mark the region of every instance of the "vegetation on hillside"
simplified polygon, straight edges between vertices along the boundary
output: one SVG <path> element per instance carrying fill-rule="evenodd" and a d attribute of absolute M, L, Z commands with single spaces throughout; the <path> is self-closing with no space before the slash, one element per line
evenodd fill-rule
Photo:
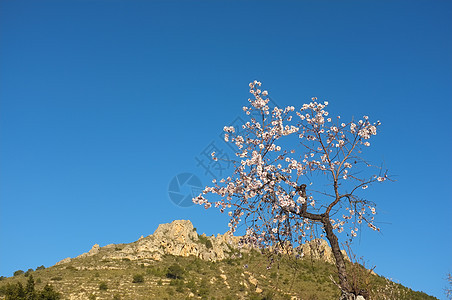
<path fill-rule="evenodd" d="M 14 283 L 8 283 L 0 287 L 0 293 L 4 298 L 6 300 L 57 300 L 61 299 L 61 294 L 55 291 L 51 285 L 47 284 L 40 290 L 35 289 L 35 282 L 33 276 L 29 275 L 25 285 L 25 288 L 21 281 L 18 281 Z M 20 274 L 24 274 L 23 272 Z"/>
<path fill-rule="evenodd" d="M 103 260 L 98 256 L 75 259 L 68 263 L 34 271 L 26 275 L 25 273 L 0 280 L 0 299 L 61 299 L 75 298 L 82 299 L 129 299 L 133 300 L 146 299 L 292 299 L 338 299 L 340 292 L 330 279 L 330 274 L 335 274 L 335 266 L 325 262 L 307 258 L 299 259 L 283 256 L 271 263 L 267 256 L 254 250 L 248 253 L 236 254 L 232 258 L 217 262 L 210 262 L 193 257 L 165 256 L 162 261 L 144 260 Z M 377 275 L 373 275 L 360 265 L 351 266 L 362 279 L 371 292 L 369 299 L 398 299 L 402 300 L 437 299 L 420 292 L 416 292 Z M 34 298 L 21 298 L 28 289 L 34 290 Z M 33 288 L 29 288 L 30 280 L 33 280 Z M 48 298 L 42 298 L 44 293 L 49 293 Z M 338 276 L 332 276 L 337 282 Z M 16 298 L 11 298 L 13 291 Z"/>

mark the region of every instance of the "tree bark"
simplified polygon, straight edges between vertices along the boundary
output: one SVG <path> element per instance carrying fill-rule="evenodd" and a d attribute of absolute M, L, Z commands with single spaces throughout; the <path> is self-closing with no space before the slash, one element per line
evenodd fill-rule
<path fill-rule="evenodd" d="M 335 259 L 338 272 L 339 280 L 339 284 L 342 290 L 343 295 L 348 294 L 352 292 L 347 278 L 347 274 L 346 270 L 345 261 L 339 246 L 338 239 L 334 233 L 333 228 L 330 222 L 329 217 L 325 216 L 322 219 L 322 223 L 323 223 L 326 235 L 331 247 L 333 255 Z"/>

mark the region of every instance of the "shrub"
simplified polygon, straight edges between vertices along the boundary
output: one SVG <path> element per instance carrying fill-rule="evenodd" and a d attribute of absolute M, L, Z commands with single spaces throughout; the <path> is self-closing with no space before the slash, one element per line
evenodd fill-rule
<path fill-rule="evenodd" d="M 28 277 L 34 270 L 31 268 L 29 268 L 24 274 L 25 277 Z"/>
<path fill-rule="evenodd" d="M 201 235 L 198 235 L 199 241 L 200 243 L 205 245 L 208 249 L 212 248 L 213 246 L 212 242 L 205 236 Z"/>
<path fill-rule="evenodd" d="M 133 278 L 132 283 L 143 283 L 144 281 L 144 276 L 141 274 L 137 274 L 133 275 Z"/>
<path fill-rule="evenodd" d="M 103 290 L 104 291 L 108 289 L 108 286 L 106 282 L 101 282 L 99 285 L 99 290 Z"/>
<path fill-rule="evenodd" d="M 24 272 L 23 270 L 18 270 L 14 272 L 13 275 L 14 276 L 18 276 L 25 273 Z"/>
<path fill-rule="evenodd" d="M 119 294 L 115 294 L 113 297 L 113 300 L 121 300 L 121 298 Z"/>
<path fill-rule="evenodd" d="M 54 281 L 61 281 L 63 278 L 60 276 L 54 276 L 56 277 L 52 277 L 51 280 Z"/>
<path fill-rule="evenodd" d="M 40 266 L 35 269 L 38 270 L 44 270 L 45 268 L 45 266 L 43 265 Z"/>
<path fill-rule="evenodd" d="M 207 288 L 200 288 L 198 291 L 198 296 L 202 297 L 202 298 L 208 295 L 209 293 L 209 289 Z"/>
<path fill-rule="evenodd" d="M 166 277 L 173 279 L 182 279 L 184 274 L 184 270 L 181 266 L 177 264 L 174 264 L 169 267 L 168 268 L 166 275 Z"/>

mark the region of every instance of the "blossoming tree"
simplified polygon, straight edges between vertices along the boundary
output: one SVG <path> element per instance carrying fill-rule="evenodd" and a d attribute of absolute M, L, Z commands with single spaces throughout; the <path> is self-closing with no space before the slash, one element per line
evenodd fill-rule
<path fill-rule="evenodd" d="M 297 111 L 292 105 L 282 109 L 269 107 L 268 91 L 261 91 L 261 82 L 255 81 L 249 84 L 252 96 L 249 100 L 251 106 L 242 109 L 250 119 L 239 132 L 232 126 L 224 126 L 224 140 L 234 144 L 236 148 L 235 171 L 229 176 L 205 188 L 199 196 L 193 198 L 193 202 L 209 208 L 213 205 L 223 212 L 227 210 L 231 219 L 229 225 L 230 231 L 234 232 L 242 221 L 247 228 L 243 241 L 258 247 L 282 250 L 289 241 L 293 246 L 311 238 L 319 228 L 329 242 L 335 259 L 343 299 L 353 299 L 357 292 L 353 290 L 347 278 L 346 266 L 339 244 L 337 234 L 343 232 L 353 238 L 364 223 L 373 230 L 380 230 L 374 224 L 375 207 L 373 203 L 362 198 L 360 194 L 373 183 L 382 182 L 388 179 L 387 174 L 381 168 L 373 166 L 362 158 L 361 154 L 363 149 L 370 146 L 369 140 L 377 133 L 379 122 L 371 123 L 366 115 L 359 121 L 342 122 L 339 116 L 333 119 L 326 109 L 328 102 L 320 103 L 314 97 L 309 104 L 305 104 Z M 206 199 L 208 193 L 217 194 L 216 201 Z M 214 152 L 211 159 L 217 160 Z"/>

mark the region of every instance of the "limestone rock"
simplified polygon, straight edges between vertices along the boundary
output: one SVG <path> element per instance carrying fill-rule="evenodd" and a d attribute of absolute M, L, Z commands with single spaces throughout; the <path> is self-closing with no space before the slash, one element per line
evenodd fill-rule
<path fill-rule="evenodd" d="M 335 264 L 335 259 L 333 255 L 332 251 L 326 240 L 320 239 L 314 239 L 298 247 L 304 256 L 309 257 L 315 259 L 322 260 L 331 263 Z M 340 250 L 346 260 L 350 260 L 344 250 Z"/>
<path fill-rule="evenodd" d="M 241 253 L 249 251 L 252 246 L 239 247 L 240 237 L 227 233 L 214 236 L 198 235 L 192 224 L 189 220 L 176 220 L 168 224 L 160 224 L 153 234 L 145 237 L 141 236 L 137 241 L 129 244 L 111 244 L 101 248 L 97 243 L 86 253 L 80 255 L 76 258 L 82 258 L 95 256 L 107 260 L 111 259 L 128 260 L 161 260 L 164 255 L 171 255 L 187 257 L 192 256 L 205 260 L 212 261 L 222 260 L 226 258 L 230 258 L 241 257 Z M 288 243 L 283 248 L 287 250 L 285 253 L 294 254 L 302 252 L 304 256 L 323 260 L 331 263 L 335 262 L 331 249 L 326 241 L 321 239 L 315 239 L 300 246 L 295 249 Z M 57 263 L 60 264 L 70 262 L 72 258 L 67 258 Z M 251 284 L 257 285 L 257 280 L 252 277 L 249 278 Z M 349 259 L 344 251 L 344 258 Z"/>
<path fill-rule="evenodd" d="M 256 286 L 258 285 L 258 280 L 255 278 L 250 274 L 249 277 L 248 281 L 253 285 Z"/>
<path fill-rule="evenodd" d="M 215 261 L 224 259 L 230 256 L 226 253 L 232 248 L 237 248 L 240 238 L 227 234 L 209 237 L 204 234 L 200 238 L 189 220 L 177 220 L 167 224 L 160 224 L 153 234 L 146 237 L 142 237 L 137 241 L 127 245 L 120 250 L 104 255 L 104 259 L 110 258 L 115 259 L 128 259 L 132 260 L 141 259 L 161 260 L 162 256 L 167 254 L 186 257 L 193 256 L 206 260 Z"/>
<path fill-rule="evenodd" d="M 86 257 L 91 256 L 98 254 L 100 250 L 100 246 L 97 244 L 96 244 L 88 251 L 90 252 L 84 253 L 82 254 L 77 257 L 78 258 Z"/>
<path fill-rule="evenodd" d="M 55 266 L 57 265 L 66 264 L 64 263 L 69 263 L 72 259 L 69 257 L 66 258 L 56 263 Z"/>

